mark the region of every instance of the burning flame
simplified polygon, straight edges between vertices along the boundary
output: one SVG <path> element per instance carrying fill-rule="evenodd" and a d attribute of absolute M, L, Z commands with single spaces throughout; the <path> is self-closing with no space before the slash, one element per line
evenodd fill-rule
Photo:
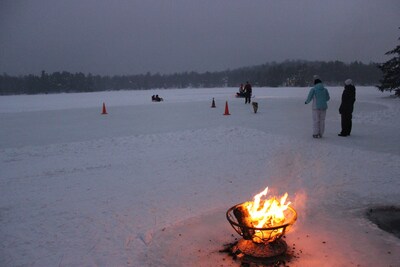
<path fill-rule="evenodd" d="M 292 202 L 285 203 L 289 194 L 285 193 L 279 200 L 275 197 L 272 197 L 268 199 L 262 199 L 267 195 L 268 191 L 268 186 L 262 192 L 254 196 L 254 201 L 246 202 L 245 205 L 246 208 L 249 213 L 252 224 L 257 228 L 266 228 L 275 226 L 279 226 L 285 222 L 285 211 Z M 263 232 L 257 230 L 253 239 L 257 237 L 262 238 Z M 279 235 L 279 231 L 275 233 Z"/>
<path fill-rule="evenodd" d="M 258 228 L 267 227 L 278 225 L 285 220 L 284 212 L 291 203 L 291 201 L 285 204 L 288 194 L 286 193 L 281 197 L 279 201 L 275 197 L 265 200 L 261 200 L 262 197 L 267 195 L 268 191 L 268 186 L 262 192 L 254 196 L 254 202 L 247 202 L 246 207 L 249 213 L 254 226 Z"/>

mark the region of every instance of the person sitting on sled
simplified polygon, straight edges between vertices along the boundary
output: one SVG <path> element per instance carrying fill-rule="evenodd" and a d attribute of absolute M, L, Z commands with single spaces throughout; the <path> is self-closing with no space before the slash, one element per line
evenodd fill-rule
<path fill-rule="evenodd" d="M 240 91 L 236 93 L 236 96 L 239 97 L 244 97 L 245 95 L 244 85 L 242 84 L 241 83 L 239 90 Z"/>
<path fill-rule="evenodd" d="M 152 97 L 152 101 L 154 102 L 158 102 L 163 101 L 163 98 L 161 98 L 157 95 L 153 95 Z"/>
<path fill-rule="evenodd" d="M 242 94 L 244 93 L 244 86 L 245 85 L 241 84 L 239 89 L 239 93 Z"/>

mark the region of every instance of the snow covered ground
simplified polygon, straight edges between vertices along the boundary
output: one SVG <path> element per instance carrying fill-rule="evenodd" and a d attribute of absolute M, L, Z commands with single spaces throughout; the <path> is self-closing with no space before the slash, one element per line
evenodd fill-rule
<path fill-rule="evenodd" d="M 352 136 L 344 138 L 336 136 L 340 129 L 339 107 L 342 87 L 328 87 L 331 97 L 327 116 L 325 137 L 321 139 L 312 139 L 311 105 L 303 105 L 309 88 L 254 88 L 255 101 L 259 103 L 258 113 L 254 114 L 250 105 L 234 97 L 237 88 L 157 90 L 25 96 L 0 96 L 0 266 L 240 266 L 228 256 L 217 252 L 238 237 L 225 218 L 225 211 L 234 205 L 248 200 L 268 186 L 279 195 L 287 192 L 299 217 L 292 232 L 286 235 L 286 241 L 297 257 L 290 262 L 290 266 L 400 266 L 400 240 L 393 235 L 381 230 L 364 217 L 369 207 L 400 204 L 400 176 L 399 101 L 370 87 L 357 87 Z M 149 101 L 152 94 L 158 94 L 166 100 L 158 104 Z M 229 105 L 230 116 L 223 116 L 226 100 Z M 103 101 L 109 115 L 100 115 Z M 217 108 L 210 108 L 213 97 Z"/>

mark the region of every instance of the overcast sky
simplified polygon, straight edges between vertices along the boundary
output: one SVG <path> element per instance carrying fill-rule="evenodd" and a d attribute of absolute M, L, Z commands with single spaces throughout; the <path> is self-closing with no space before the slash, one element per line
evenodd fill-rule
<path fill-rule="evenodd" d="M 43 70 L 49 73 L 57 71 L 79 72 L 106 75 L 152 73 L 170 73 L 186 71 L 195 71 L 199 72 L 223 70 L 275 61 L 280 62 L 288 59 L 357 61 L 368 62 L 383 62 L 389 59 L 384 53 L 398 45 L 400 34 L 400 0 L 241 0 L 63 0 L 0 0 L 0 72 L 11 75 L 28 74 L 38 74 Z"/>

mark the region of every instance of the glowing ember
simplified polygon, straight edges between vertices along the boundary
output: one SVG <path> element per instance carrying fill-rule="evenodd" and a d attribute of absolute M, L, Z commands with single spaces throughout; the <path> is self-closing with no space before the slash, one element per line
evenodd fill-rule
<path fill-rule="evenodd" d="M 285 223 L 285 212 L 288 208 L 291 202 L 285 203 L 289 194 L 285 193 L 279 200 L 274 197 L 267 199 L 262 199 L 267 195 L 268 191 L 268 186 L 262 192 L 254 196 L 254 201 L 244 203 L 244 207 L 245 206 L 250 216 L 250 219 L 255 228 L 269 228 L 281 225 Z M 255 242 L 260 242 L 267 235 L 273 240 L 275 236 L 279 236 L 282 234 L 283 228 L 278 229 L 270 230 L 256 230 L 252 240 Z"/>

